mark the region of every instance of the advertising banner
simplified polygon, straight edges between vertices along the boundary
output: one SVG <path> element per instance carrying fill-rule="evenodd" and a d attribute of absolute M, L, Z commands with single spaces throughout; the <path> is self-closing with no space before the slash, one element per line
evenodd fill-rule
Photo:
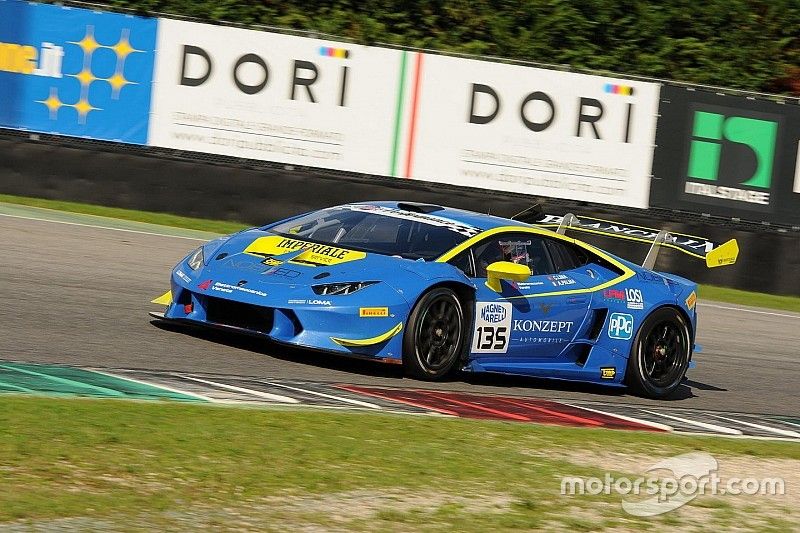
<path fill-rule="evenodd" d="M 409 54 L 403 132 L 394 159 L 401 161 L 400 175 L 435 182 L 614 205 L 647 208 L 659 90 L 656 84 L 428 54 Z"/>
<path fill-rule="evenodd" d="M 397 103 L 395 98 L 401 55 L 398 51 L 257 31 L 165 19 L 160 19 L 153 111 L 150 133 L 150 144 L 164 147 L 256 159 L 385 175 L 389 165 L 389 152 Z"/>
<path fill-rule="evenodd" d="M 0 0 L 0 127 L 142 144 L 147 142 L 148 123 L 157 21 L 140 17 L 12 0 Z"/>
<path fill-rule="evenodd" d="M 800 222 L 800 191 L 797 186 L 798 156 L 800 149 L 800 106 L 678 87 L 664 86 L 662 92 L 651 198 L 651 205 L 705 213 L 726 217 L 786 224 Z"/>

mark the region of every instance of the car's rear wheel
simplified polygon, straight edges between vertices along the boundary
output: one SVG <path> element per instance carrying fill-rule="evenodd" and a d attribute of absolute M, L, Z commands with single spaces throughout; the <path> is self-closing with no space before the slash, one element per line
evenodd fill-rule
<path fill-rule="evenodd" d="M 403 341 L 403 362 L 407 373 L 420 379 L 431 380 L 440 379 L 449 373 L 461 356 L 465 341 L 466 331 L 463 306 L 456 293 L 449 288 L 441 287 L 430 290 L 421 297 L 410 314 Z"/>
<path fill-rule="evenodd" d="M 640 327 L 633 344 L 626 375 L 626 382 L 633 392 L 645 396 L 658 399 L 668 397 L 679 387 L 688 367 L 691 347 L 691 336 L 687 321 L 679 311 L 673 308 L 663 308 L 657 310 L 647 317 Z"/>

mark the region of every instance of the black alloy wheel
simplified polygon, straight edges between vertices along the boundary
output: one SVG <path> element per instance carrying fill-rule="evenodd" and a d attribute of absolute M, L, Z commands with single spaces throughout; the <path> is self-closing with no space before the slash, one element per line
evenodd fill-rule
<path fill-rule="evenodd" d="M 403 361 L 407 373 L 420 379 L 433 380 L 440 379 L 450 372 L 462 354 L 465 341 L 464 311 L 461 302 L 455 292 L 448 288 L 440 287 L 425 293 L 417 303 L 409 317 L 403 344 Z"/>
<path fill-rule="evenodd" d="M 649 315 L 639 329 L 633 344 L 626 376 L 627 383 L 634 392 L 653 398 L 664 398 L 670 395 L 679 387 L 688 367 L 691 350 L 691 337 L 688 324 L 684 316 L 676 308 L 662 308 Z"/>

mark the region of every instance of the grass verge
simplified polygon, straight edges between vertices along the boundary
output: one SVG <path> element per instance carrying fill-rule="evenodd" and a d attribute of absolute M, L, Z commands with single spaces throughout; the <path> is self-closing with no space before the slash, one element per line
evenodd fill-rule
<path fill-rule="evenodd" d="M 235 232 L 250 226 L 243 223 L 226 221 L 202 219 L 169 214 L 100 206 L 82 203 L 16 196 L 0 194 L 0 202 L 69 212 L 134 221 L 223 234 Z"/>
<path fill-rule="evenodd" d="M 156 224 L 223 234 L 238 231 L 249 226 L 243 223 L 193 218 L 167 214 L 98 206 L 80 203 L 7 195 L 0 194 L 0 202 L 78 213 Z M 800 312 L 800 297 L 773 295 L 701 284 L 699 291 L 700 298 L 714 301 L 782 310 Z"/>
<path fill-rule="evenodd" d="M 646 467 L 663 458 L 701 449 L 716 456 L 723 476 L 726 464 L 738 465 L 727 475 L 741 475 L 745 466 L 779 465 L 781 475 L 798 474 L 800 446 L 793 443 L 555 427 L 487 421 L 336 412 L 262 410 L 178 404 L 1 396 L 0 401 L 0 523 L 19 522 L 40 528 L 124 529 L 133 524 L 144 529 L 268 529 L 343 528 L 359 530 L 468 530 L 552 529 L 593 530 L 604 528 L 640 529 L 651 525 L 701 529 L 710 519 L 750 529 L 783 528 L 798 521 L 798 501 L 726 496 L 703 496 L 680 510 L 647 520 L 624 514 L 618 495 L 561 496 L 561 476 L 603 476 L 605 472 L 621 473 L 639 460 Z"/>

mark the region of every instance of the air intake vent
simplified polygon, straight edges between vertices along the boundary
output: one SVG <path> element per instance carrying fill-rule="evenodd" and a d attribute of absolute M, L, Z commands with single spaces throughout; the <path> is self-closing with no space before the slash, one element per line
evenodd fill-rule
<path fill-rule="evenodd" d="M 398 208 L 407 211 L 415 212 L 420 213 L 430 213 L 443 210 L 444 207 L 436 205 L 411 202 L 398 202 Z"/>
<path fill-rule="evenodd" d="M 596 340 L 599 336 L 602 331 L 608 313 L 608 309 L 604 308 L 602 309 L 597 309 L 593 311 L 593 316 L 591 326 L 587 334 L 587 338 L 590 340 Z"/>
<path fill-rule="evenodd" d="M 206 297 L 205 308 L 206 306 L 207 321 L 255 332 L 267 333 L 272 329 L 273 321 L 273 309 L 223 299 L 212 297 Z"/>
<path fill-rule="evenodd" d="M 580 366 L 584 366 L 587 360 L 592 347 L 591 345 L 587 344 L 579 344 L 574 348 L 574 353 L 576 357 L 576 364 Z"/>

